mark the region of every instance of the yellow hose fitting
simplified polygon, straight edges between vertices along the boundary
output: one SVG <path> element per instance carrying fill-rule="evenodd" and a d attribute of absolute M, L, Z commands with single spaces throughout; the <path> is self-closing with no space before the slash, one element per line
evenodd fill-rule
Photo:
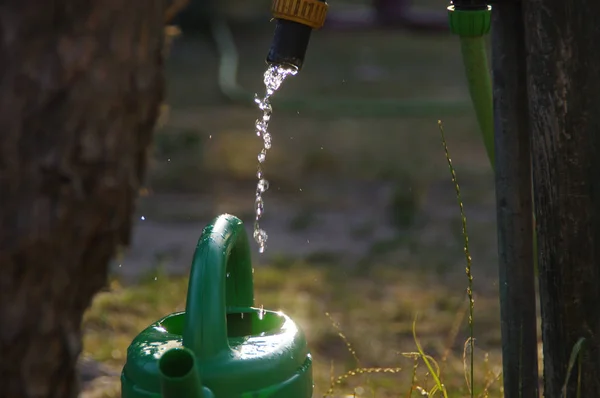
<path fill-rule="evenodd" d="M 272 7 L 272 13 L 274 18 L 292 21 L 308 26 L 314 29 L 320 29 L 324 24 L 328 8 L 328 4 L 324 1 L 316 0 L 273 0 Z"/>

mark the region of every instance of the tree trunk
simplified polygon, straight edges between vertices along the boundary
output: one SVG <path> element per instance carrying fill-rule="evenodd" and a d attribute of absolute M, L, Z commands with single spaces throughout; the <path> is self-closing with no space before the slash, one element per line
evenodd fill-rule
<path fill-rule="evenodd" d="M 163 95 L 163 57 L 164 5 L 162 0 L 138 1 L 114 0 L 4 0 L 0 5 L 0 317 L 0 396 L 5 397 L 77 397 L 78 389 L 75 367 L 81 348 L 81 322 L 83 313 L 94 295 L 106 282 L 109 261 L 118 244 L 127 244 L 135 200 L 145 168 L 147 151 Z"/>
<path fill-rule="evenodd" d="M 600 53 L 597 48 L 600 41 L 600 2 L 596 0 L 567 1 L 563 0 L 526 0 L 525 21 L 528 56 L 528 89 L 532 119 L 532 151 L 535 205 L 538 227 L 540 301 L 542 316 L 542 335 L 544 346 L 544 388 L 546 397 L 559 398 L 566 378 L 570 354 L 579 338 L 586 338 L 580 375 L 576 362 L 568 384 L 567 397 L 597 397 L 600 391 L 600 227 Z M 579 376 L 581 395 L 576 394 Z"/>

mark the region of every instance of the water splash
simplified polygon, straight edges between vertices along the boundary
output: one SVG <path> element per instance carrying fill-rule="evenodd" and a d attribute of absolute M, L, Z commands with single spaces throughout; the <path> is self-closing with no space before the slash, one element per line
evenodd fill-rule
<path fill-rule="evenodd" d="M 263 194 L 269 189 L 269 183 L 264 177 L 262 166 L 266 159 L 267 151 L 272 147 L 272 137 L 268 130 L 270 120 L 272 113 L 272 107 L 270 101 L 271 96 L 277 91 L 285 79 L 289 76 L 297 74 L 297 69 L 288 66 L 276 65 L 270 65 L 264 75 L 265 93 L 263 99 L 255 94 L 255 101 L 259 108 L 263 112 L 262 117 L 257 119 L 255 123 L 255 131 L 257 136 L 262 138 L 263 142 L 263 147 L 257 157 L 258 161 L 257 176 L 258 180 L 256 189 L 255 204 L 254 238 L 259 246 L 259 253 L 263 253 L 266 248 L 266 244 L 268 237 L 266 231 L 260 228 L 259 222 L 264 213 L 264 207 Z"/>

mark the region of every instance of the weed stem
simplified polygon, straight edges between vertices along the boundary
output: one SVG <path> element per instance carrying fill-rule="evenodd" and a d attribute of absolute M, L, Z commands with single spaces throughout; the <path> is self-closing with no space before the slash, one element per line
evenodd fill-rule
<path fill-rule="evenodd" d="M 474 334 L 473 315 L 474 311 L 473 284 L 473 277 L 471 271 L 472 260 L 469 249 L 469 242 L 467 230 L 467 222 L 465 214 L 459 186 L 455 170 L 450 157 L 442 122 L 439 119 L 438 124 L 440 131 L 445 154 L 455 188 L 457 200 L 459 205 L 462 225 L 462 233 L 464 240 L 464 252 L 466 260 L 466 273 L 468 281 L 467 292 L 469 303 L 469 337 L 470 359 L 469 389 L 471 398 L 475 397 L 474 396 L 473 382 L 474 378 Z"/>

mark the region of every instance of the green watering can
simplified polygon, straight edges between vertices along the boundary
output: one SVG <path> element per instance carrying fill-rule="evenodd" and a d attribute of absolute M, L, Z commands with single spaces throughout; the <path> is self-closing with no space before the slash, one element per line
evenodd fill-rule
<path fill-rule="evenodd" d="M 169 315 L 146 328 L 134 339 L 127 352 L 127 360 L 121 376 L 122 398 L 311 398 L 313 389 L 312 360 L 303 331 L 284 313 L 253 308 L 253 275 L 248 237 L 240 219 L 226 214 L 218 217 L 203 230 L 194 254 L 188 289 L 186 311 Z"/>

